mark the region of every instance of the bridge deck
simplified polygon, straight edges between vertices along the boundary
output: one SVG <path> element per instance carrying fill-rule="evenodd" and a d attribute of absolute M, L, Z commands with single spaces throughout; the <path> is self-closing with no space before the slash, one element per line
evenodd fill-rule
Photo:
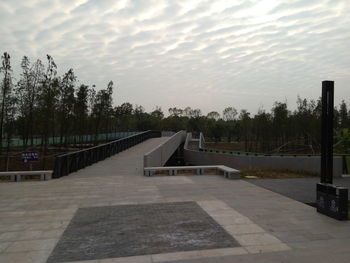
<path fill-rule="evenodd" d="M 181 251 L 164 254 L 160 253 L 127 258 L 101 259 L 92 261 L 86 261 L 91 263 L 124 262 L 166 262 L 176 260 L 190 262 L 210 262 L 262 262 L 316 262 L 346 262 L 350 257 L 350 222 L 339 222 L 316 213 L 314 208 L 259 187 L 242 180 L 229 181 L 219 176 L 144 177 L 142 170 L 143 154 L 168 138 L 156 138 L 147 141 L 92 166 L 60 179 L 48 181 L 34 182 L 0 183 L 0 262 L 33 262 L 38 263 L 46 261 L 79 208 L 92 207 L 114 206 L 126 204 L 168 203 L 194 201 L 232 236 L 241 245 L 237 247 L 188 251 Z"/>

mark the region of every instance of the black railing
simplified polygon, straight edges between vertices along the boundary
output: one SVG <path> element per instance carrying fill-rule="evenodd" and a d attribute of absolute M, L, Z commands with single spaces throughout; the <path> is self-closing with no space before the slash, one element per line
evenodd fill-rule
<path fill-rule="evenodd" d="M 348 174 L 350 173 L 349 169 L 350 171 L 350 155 L 348 154 L 346 155 L 342 155 L 343 163 L 343 174 Z"/>
<path fill-rule="evenodd" d="M 67 175 L 73 172 L 75 172 L 88 166 L 103 160 L 111 156 L 129 148 L 146 140 L 152 138 L 161 137 L 161 131 L 147 131 L 141 133 L 100 145 L 90 148 L 71 153 L 64 154 L 56 157 L 53 175 L 53 178 L 59 178 Z"/>

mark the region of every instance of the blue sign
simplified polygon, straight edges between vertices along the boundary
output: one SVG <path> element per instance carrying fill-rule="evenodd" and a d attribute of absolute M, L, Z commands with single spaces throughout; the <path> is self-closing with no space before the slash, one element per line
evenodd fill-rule
<path fill-rule="evenodd" d="M 21 153 L 22 161 L 25 163 L 30 162 L 34 162 L 38 161 L 38 152 L 23 152 Z"/>

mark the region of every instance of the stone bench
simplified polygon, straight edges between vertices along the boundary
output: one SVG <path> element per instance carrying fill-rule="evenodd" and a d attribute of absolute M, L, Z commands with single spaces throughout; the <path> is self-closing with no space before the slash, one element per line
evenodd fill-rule
<path fill-rule="evenodd" d="M 191 170 L 195 171 L 195 174 L 199 175 L 203 175 L 206 170 L 214 170 L 218 171 L 223 172 L 225 178 L 232 179 L 240 179 L 240 173 L 238 170 L 222 165 L 208 165 L 206 166 L 182 166 L 160 167 L 145 167 L 144 170 L 144 175 L 147 176 L 151 176 L 155 174 L 155 172 L 160 171 L 168 171 L 168 175 L 177 175 L 178 171 L 182 171 Z"/>
<path fill-rule="evenodd" d="M 14 182 L 17 181 L 21 181 L 22 177 L 22 176 L 31 175 L 40 175 L 40 180 L 48 180 L 52 179 L 52 175 L 53 171 L 51 170 L 44 170 L 42 171 L 14 171 L 0 172 L 0 177 L 10 177 L 10 181 Z"/>

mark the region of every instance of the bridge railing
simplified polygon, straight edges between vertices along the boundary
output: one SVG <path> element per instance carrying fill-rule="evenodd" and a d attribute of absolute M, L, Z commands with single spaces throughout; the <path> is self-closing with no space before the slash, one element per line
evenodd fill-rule
<path fill-rule="evenodd" d="M 159 145 L 144 155 L 144 167 L 156 167 L 163 166 L 169 159 L 176 150 L 181 144 L 185 142 L 186 136 L 186 131 L 179 131 L 168 139 L 168 140 Z"/>
<path fill-rule="evenodd" d="M 161 137 L 161 131 L 147 131 L 141 133 L 124 138 L 100 145 L 86 149 L 75 152 L 65 154 L 57 156 L 55 160 L 54 172 L 53 173 L 53 178 L 59 178 L 67 175 L 71 173 L 75 172 L 88 166 L 103 160 L 111 156 L 129 148 L 148 139 L 152 138 Z"/>

